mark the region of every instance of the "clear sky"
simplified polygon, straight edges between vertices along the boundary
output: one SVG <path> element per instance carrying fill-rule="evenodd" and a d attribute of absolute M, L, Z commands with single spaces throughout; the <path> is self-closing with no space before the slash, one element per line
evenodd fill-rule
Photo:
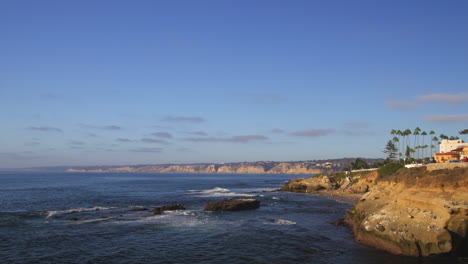
<path fill-rule="evenodd" d="M 384 158 L 383 150 L 392 129 L 420 129 L 468 139 L 457 132 L 468 128 L 468 0 L 350 1 L 273 0 L 99 1 L 26 1 L 0 0 L 0 168 L 61 165 L 104 165 L 225 162 L 270 160 L 279 161 L 355 157 Z"/>

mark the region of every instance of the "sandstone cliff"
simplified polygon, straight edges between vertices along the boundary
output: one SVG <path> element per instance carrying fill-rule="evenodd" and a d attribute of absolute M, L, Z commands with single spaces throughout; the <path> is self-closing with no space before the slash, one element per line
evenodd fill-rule
<path fill-rule="evenodd" d="M 429 171 L 424 168 L 406 169 L 400 170 L 395 174 L 386 178 L 380 179 L 376 185 L 372 186 L 369 192 L 363 195 L 350 211 L 346 215 L 345 221 L 351 225 L 356 241 L 397 254 L 417 256 L 425 256 L 444 253 L 466 254 L 468 250 L 467 238 L 468 232 L 468 169 L 460 169 Z"/>
<path fill-rule="evenodd" d="M 311 165 L 298 162 L 253 162 L 251 163 L 214 164 L 173 165 L 164 165 L 142 166 L 130 167 L 132 166 L 118 167 L 87 169 L 76 169 L 71 168 L 66 171 L 73 172 L 138 172 L 161 173 L 202 173 L 249 174 L 316 174 L 321 172 L 320 169 L 315 168 Z"/>
<path fill-rule="evenodd" d="M 287 191 L 318 193 L 336 195 L 348 195 L 352 193 L 363 193 L 350 211 L 346 213 L 345 220 L 352 228 L 356 241 L 397 254 L 416 256 L 428 256 L 434 254 L 450 253 L 457 255 L 468 255 L 468 168 L 459 168 L 428 171 L 425 167 L 409 169 L 401 169 L 389 177 L 379 176 L 377 171 L 352 176 L 351 181 L 341 174 L 330 177 L 321 176 L 291 180 L 280 190 Z"/>

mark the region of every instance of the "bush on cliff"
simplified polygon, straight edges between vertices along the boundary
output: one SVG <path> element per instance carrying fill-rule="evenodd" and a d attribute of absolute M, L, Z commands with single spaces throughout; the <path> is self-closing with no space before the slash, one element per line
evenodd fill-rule
<path fill-rule="evenodd" d="M 393 162 L 395 163 L 388 163 L 378 169 L 379 178 L 382 178 L 393 174 L 400 169 L 404 168 L 404 166 L 403 164 L 398 162 Z"/>

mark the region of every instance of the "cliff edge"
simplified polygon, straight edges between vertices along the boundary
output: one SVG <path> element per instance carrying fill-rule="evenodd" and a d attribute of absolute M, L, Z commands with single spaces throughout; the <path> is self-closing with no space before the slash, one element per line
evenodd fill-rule
<path fill-rule="evenodd" d="M 395 254 L 414 256 L 425 256 L 448 253 L 460 256 L 468 256 L 468 168 L 458 168 L 427 171 L 425 167 L 408 169 L 400 169 L 390 175 L 386 176 L 376 171 L 356 175 L 344 176 L 339 174 L 332 177 L 321 176 L 291 180 L 280 190 L 287 191 L 340 195 L 359 194 L 359 198 L 352 208 L 346 213 L 345 222 L 351 226 L 356 241 L 363 244 L 385 250 Z"/>
<path fill-rule="evenodd" d="M 466 255 L 468 251 L 467 237 L 468 233 L 468 168 L 460 168 L 441 170 L 427 171 L 425 167 L 409 169 L 401 169 L 389 176 L 383 177 L 379 176 L 375 185 L 357 201 L 352 209 L 345 215 L 345 220 L 352 228 L 356 241 L 367 245 L 386 250 L 392 253 L 413 256 L 427 256 L 435 254 L 451 253 L 458 255 Z"/>

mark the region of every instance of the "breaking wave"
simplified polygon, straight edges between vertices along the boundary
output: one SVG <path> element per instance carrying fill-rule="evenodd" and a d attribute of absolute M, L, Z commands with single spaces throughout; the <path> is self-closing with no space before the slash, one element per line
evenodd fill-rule
<path fill-rule="evenodd" d="M 232 197 L 236 196 L 237 197 L 253 197 L 257 195 L 249 194 L 232 192 L 231 190 L 224 188 L 218 187 L 214 187 L 214 188 L 206 190 L 192 190 L 191 192 L 197 195 L 197 196 L 208 197 L 228 197 L 226 196 Z"/>

